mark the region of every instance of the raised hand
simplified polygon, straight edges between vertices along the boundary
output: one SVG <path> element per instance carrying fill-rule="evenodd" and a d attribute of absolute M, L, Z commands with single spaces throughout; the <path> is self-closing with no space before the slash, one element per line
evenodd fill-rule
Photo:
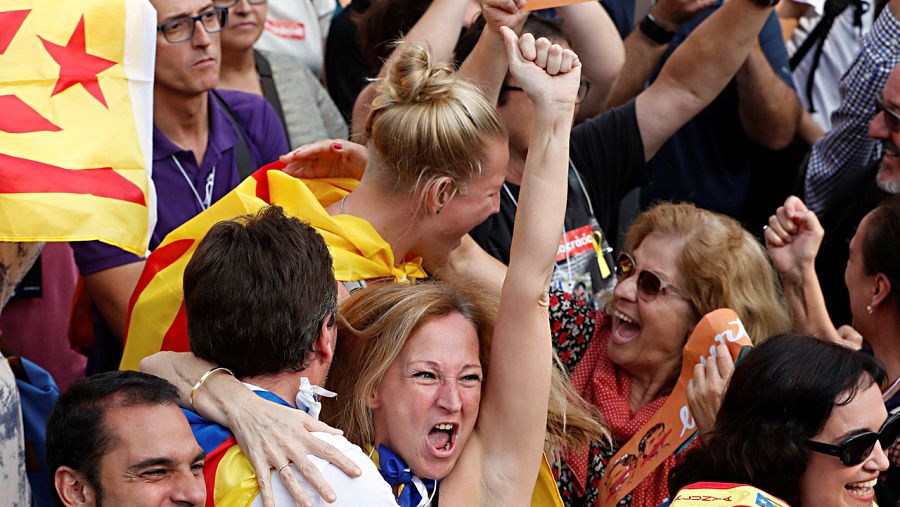
<path fill-rule="evenodd" d="M 715 350 L 715 354 L 707 357 L 705 361 L 695 365 L 693 378 L 688 382 L 687 391 L 687 398 L 690 411 L 700 430 L 701 435 L 709 432 L 713 426 L 731 375 L 736 368 L 726 345 L 719 344 Z"/>
<path fill-rule="evenodd" d="M 368 158 L 367 147 L 341 139 L 335 140 L 327 139 L 308 144 L 280 157 L 280 161 L 286 165 L 283 171 L 293 177 L 310 179 L 319 178 L 351 178 L 359 180 L 364 173 Z"/>
<path fill-rule="evenodd" d="M 510 27 L 516 31 L 520 30 L 529 12 L 521 10 L 526 2 L 523 0 L 481 0 L 481 11 L 486 23 L 487 27 L 498 30 L 503 26 Z"/>
<path fill-rule="evenodd" d="M 564 105 L 574 107 L 581 76 L 581 63 L 575 53 L 543 38 L 535 40 L 533 36 L 527 33 L 518 38 L 510 28 L 503 26 L 501 30 L 509 59 L 509 67 L 513 78 L 529 97 L 536 106 L 552 107 L 556 105 Z"/>
<path fill-rule="evenodd" d="M 810 211 L 798 197 L 790 196 L 770 219 L 764 234 L 766 245 L 775 268 L 785 277 L 798 281 L 802 274 L 802 269 L 812 267 L 824 234 L 823 230 L 814 212 Z"/>

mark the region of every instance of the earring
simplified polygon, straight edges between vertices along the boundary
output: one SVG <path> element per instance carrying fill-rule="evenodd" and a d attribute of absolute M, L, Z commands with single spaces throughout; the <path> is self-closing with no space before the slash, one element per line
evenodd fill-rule
<path fill-rule="evenodd" d="M 873 310 L 873 307 L 870 305 L 866 305 L 866 310 L 868 314 L 872 314 Z"/>
<path fill-rule="evenodd" d="M 438 215 L 440 214 L 442 208 L 437 208 L 435 214 Z"/>

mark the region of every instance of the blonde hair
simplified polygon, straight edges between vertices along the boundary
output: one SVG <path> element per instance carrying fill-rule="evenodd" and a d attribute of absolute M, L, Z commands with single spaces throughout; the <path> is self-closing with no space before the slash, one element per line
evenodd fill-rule
<path fill-rule="evenodd" d="M 405 44 L 397 47 L 389 62 L 386 77 L 379 82 L 376 95 L 366 122 L 365 133 L 375 149 L 375 155 L 390 173 L 383 179 L 394 192 L 426 194 L 444 176 L 454 183 L 451 196 L 458 192 L 465 192 L 466 183 L 481 174 L 481 162 L 484 157 L 485 147 L 491 136 L 505 136 L 505 130 L 493 106 L 475 85 L 457 76 L 449 65 L 433 61 L 430 52 L 419 45 Z"/>
<path fill-rule="evenodd" d="M 362 447 L 373 444 L 375 436 L 373 415 L 366 403 L 409 338 L 427 321 L 457 312 L 473 325 L 479 340 L 479 354 L 485 379 L 489 374 L 490 346 L 499 302 L 476 283 L 469 281 L 452 282 L 431 282 L 412 285 L 389 283 L 377 283 L 356 292 L 341 302 L 338 320 L 338 339 L 329 380 L 329 388 L 339 393 L 338 398 L 324 402 L 322 418 L 329 424 L 341 429 L 348 440 Z M 588 442 L 608 439 L 608 432 L 597 420 L 596 411 L 578 396 L 561 370 L 554 368 L 546 439 L 549 451 L 556 451 L 563 446 L 576 448 L 586 446 Z"/>
<path fill-rule="evenodd" d="M 734 219 L 685 203 L 661 203 L 640 214 L 630 229 L 626 240 L 625 249 L 632 252 L 650 233 L 672 234 L 684 239 L 684 246 L 678 257 L 676 264 L 684 279 L 684 288 L 700 317 L 718 308 L 731 308 L 739 315 L 754 344 L 759 344 L 770 336 L 787 331 L 790 327 L 790 320 L 777 275 L 762 245 Z"/>

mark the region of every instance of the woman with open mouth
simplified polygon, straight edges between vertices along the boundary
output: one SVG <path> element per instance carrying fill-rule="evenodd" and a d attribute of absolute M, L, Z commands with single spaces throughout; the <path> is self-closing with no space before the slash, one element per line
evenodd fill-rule
<path fill-rule="evenodd" d="M 698 447 L 688 452 L 682 464 L 674 469 L 669 479 L 669 488 L 673 495 L 681 488 L 699 481 L 749 484 L 778 497 L 794 507 L 870 507 L 874 504 L 875 490 L 880 474 L 888 469 L 889 461 L 884 451 L 900 436 L 900 415 L 887 413 L 879 389 L 887 383 L 884 367 L 869 355 L 807 336 L 778 336 L 755 348 L 736 369 L 726 392 L 713 429 Z"/>

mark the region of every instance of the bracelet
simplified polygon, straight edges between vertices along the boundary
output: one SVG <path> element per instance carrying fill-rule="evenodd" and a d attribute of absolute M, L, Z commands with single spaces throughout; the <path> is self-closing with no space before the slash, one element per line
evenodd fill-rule
<path fill-rule="evenodd" d="M 662 25 L 651 13 L 647 13 L 647 14 L 639 25 L 639 29 L 644 36 L 656 45 L 668 44 L 673 38 L 675 33 Z"/>
<path fill-rule="evenodd" d="M 211 369 L 204 373 L 193 387 L 190 393 L 190 401 L 192 406 L 194 406 L 194 399 L 195 395 L 200 388 L 207 379 L 213 374 L 220 371 L 225 372 L 234 377 L 233 371 L 223 367 L 216 367 Z"/>

